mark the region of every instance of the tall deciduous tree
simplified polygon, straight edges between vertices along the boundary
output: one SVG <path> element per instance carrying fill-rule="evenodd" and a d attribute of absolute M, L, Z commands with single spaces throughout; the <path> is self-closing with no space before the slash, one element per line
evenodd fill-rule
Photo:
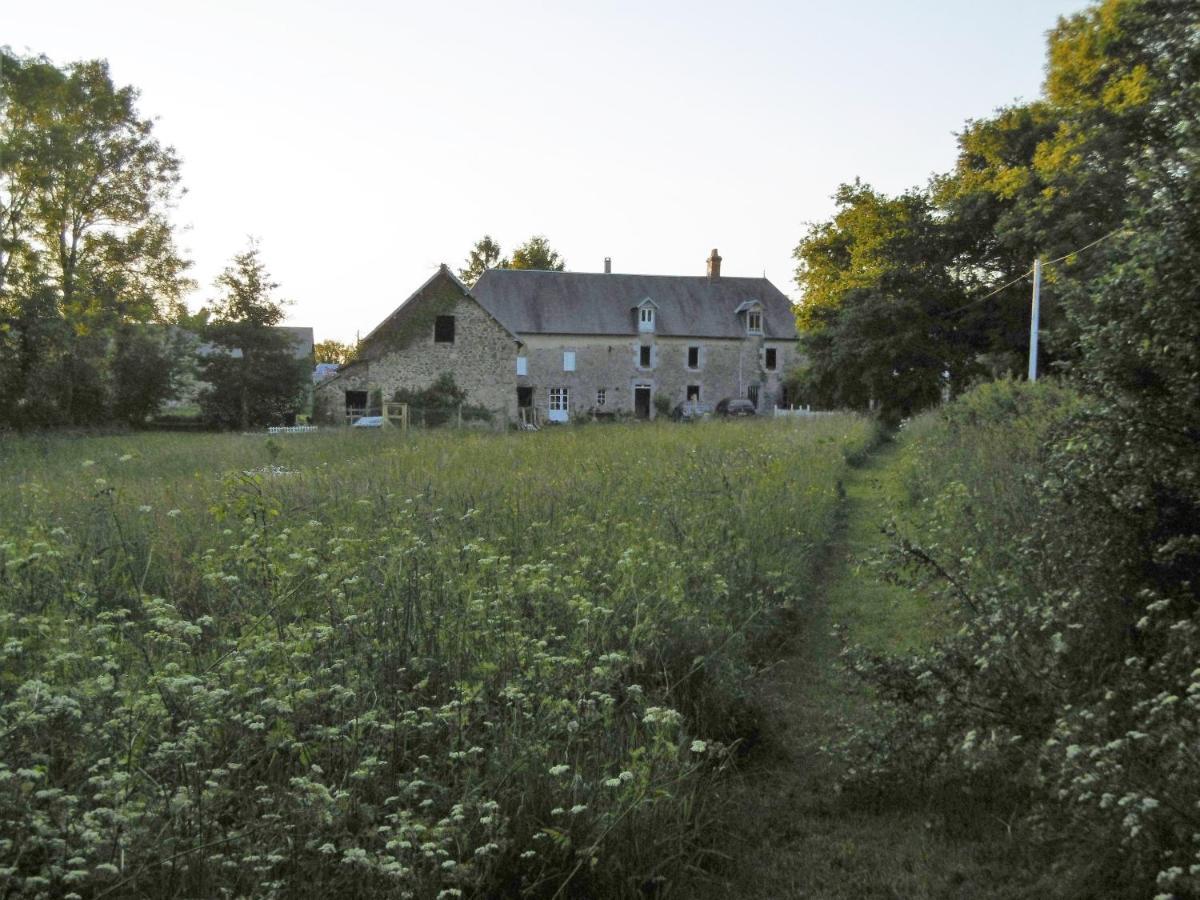
<path fill-rule="evenodd" d="M 553 271 L 563 271 L 565 267 L 565 262 L 559 254 L 551 248 L 546 238 L 540 235 L 536 235 L 514 250 L 509 264 L 512 269 L 531 269 Z"/>
<path fill-rule="evenodd" d="M 465 266 L 459 270 L 459 276 L 468 285 L 473 285 L 488 268 L 534 269 L 552 271 L 564 271 L 566 261 L 550 246 L 546 237 L 536 234 L 514 250 L 511 258 L 502 256 L 502 247 L 489 235 L 485 235 L 473 247 L 469 253 Z"/>
<path fill-rule="evenodd" d="M 330 339 L 317 342 L 314 346 L 315 363 L 331 363 L 341 365 L 351 362 L 357 355 L 359 349 L 354 345 Z"/>
<path fill-rule="evenodd" d="M 275 328 L 284 320 L 285 302 L 273 296 L 278 284 L 272 280 L 254 244 L 236 256 L 215 282 L 221 293 L 211 304 L 205 335 L 214 347 L 202 364 L 202 376 L 209 386 L 201 393 L 200 402 L 207 419 L 214 425 L 247 429 L 252 426 L 279 422 L 299 407 L 310 373 L 309 360 L 296 358 L 292 343 L 287 334 Z"/>
<path fill-rule="evenodd" d="M 173 151 L 156 140 L 151 121 L 138 115 L 134 88 L 114 86 L 104 61 L 80 62 L 61 70 L 42 58 L 23 59 L 6 52 L 0 60 L 0 312 L 18 361 L 1 372 L 8 404 L 0 408 L 0 414 L 13 421 L 98 421 L 126 404 L 111 366 L 117 332 L 131 324 L 167 321 L 181 311 L 188 264 L 176 249 L 166 211 L 179 190 L 179 162 Z"/>
<path fill-rule="evenodd" d="M 473 285 L 487 269 L 497 267 L 508 268 L 508 261 L 502 258 L 502 251 L 500 245 L 489 235 L 484 235 L 472 248 L 469 254 L 464 267 L 460 269 L 458 274 L 462 281 L 468 285 Z"/>
<path fill-rule="evenodd" d="M 963 293 L 948 269 L 943 228 L 925 194 L 916 191 L 897 197 L 886 197 L 860 182 L 841 186 L 836 196 L 839 209 L 831 221 L 813 226 L 794 254 L 800 263 L 796 277 L 805 294 L 798 315 L 806 364 L 797 375 L 799 396 L 818 405 L 866 409 L 874 400 L 888 419 L 899 419 L 937 401 L 946 389 L 960 389 L 973 370 L 973 337 L 955 311 L 963 304 Z"/>

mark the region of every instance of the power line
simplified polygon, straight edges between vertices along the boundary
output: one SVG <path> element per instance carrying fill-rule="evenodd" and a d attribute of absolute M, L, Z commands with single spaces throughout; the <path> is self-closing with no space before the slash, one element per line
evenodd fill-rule
<path fill-rule="evenodd" d="M 1016 278 L 997 288 L 985 295 L 969 302 L 953 310 L 949 311 L 946 315 L 956 315 L 988 299 L 1006 289 L 1024 280 L 1032 274 L 1033 270 L 1032 268 Z"/>
<path fill-rule="evenodd" d="M 1051 265 L 1060 262 L 1085 251 L 1121 233 L 1131 234 L 1132 232 L 1122 226 L 1115 229 L 1086 245 L 1057 258 L 1044 263 L 1043 265 Z"/>
<path fill-rule="evenodd" d="M 1034 273 L 1034 269 L 1032 268 L 1021 275 L 991 291 L 987 294 L 946 313 L 945 315 L 957 315 L 987 300 L 1006 289 L 1023 281 Z M 1125 227 L 1121 226 L 1083 246 L 1052 260 L 1042 263 L 1043 268 L 1061 262 L 1086 251 L 1119 234 L 1130 233 Z"/>

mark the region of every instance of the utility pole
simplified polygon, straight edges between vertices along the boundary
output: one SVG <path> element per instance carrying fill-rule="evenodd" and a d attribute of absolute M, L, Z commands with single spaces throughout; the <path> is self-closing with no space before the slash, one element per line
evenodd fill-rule
<path fill-rule="evenodd" d="M 1040 259 L 1035 259 L 1033 271 L 1033 287 L 1031 321 L 1029 356 L 1028 367 L 1028 381 L 1037 382 L 1037 372 L 1038 336 L 1040 311 L 1040 296 L 1042 265 Z"/>

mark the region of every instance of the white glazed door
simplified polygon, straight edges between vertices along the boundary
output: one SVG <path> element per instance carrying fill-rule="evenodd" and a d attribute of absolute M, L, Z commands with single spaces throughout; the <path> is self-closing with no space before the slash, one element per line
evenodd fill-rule
<path fill-rule="evenodd" d="M 564 387 L 549 388 L 548 419 L 553 422 L 567 422 L 569 417 L 569 389 Z"/>

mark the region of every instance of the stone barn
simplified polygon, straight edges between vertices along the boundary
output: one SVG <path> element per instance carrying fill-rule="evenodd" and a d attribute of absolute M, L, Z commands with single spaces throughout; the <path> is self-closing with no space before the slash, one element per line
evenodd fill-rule
<path fill-rule="evenodd" d="M 315 386 L 314 418 L 326 424 L 346 423 L 349 415 L 365 413 L 374 391 L 384 400 L 390 400 L 396 391 L 425 389 L 445 373 L 452 375 L 457 386 L 467 392 L 466 403 L 484 407 L 502 422 L 517 418 L 516 362 L 520 340 L 475 300 L 468 288 L 444 265 L 360 342 L 358 358 Z"/>

